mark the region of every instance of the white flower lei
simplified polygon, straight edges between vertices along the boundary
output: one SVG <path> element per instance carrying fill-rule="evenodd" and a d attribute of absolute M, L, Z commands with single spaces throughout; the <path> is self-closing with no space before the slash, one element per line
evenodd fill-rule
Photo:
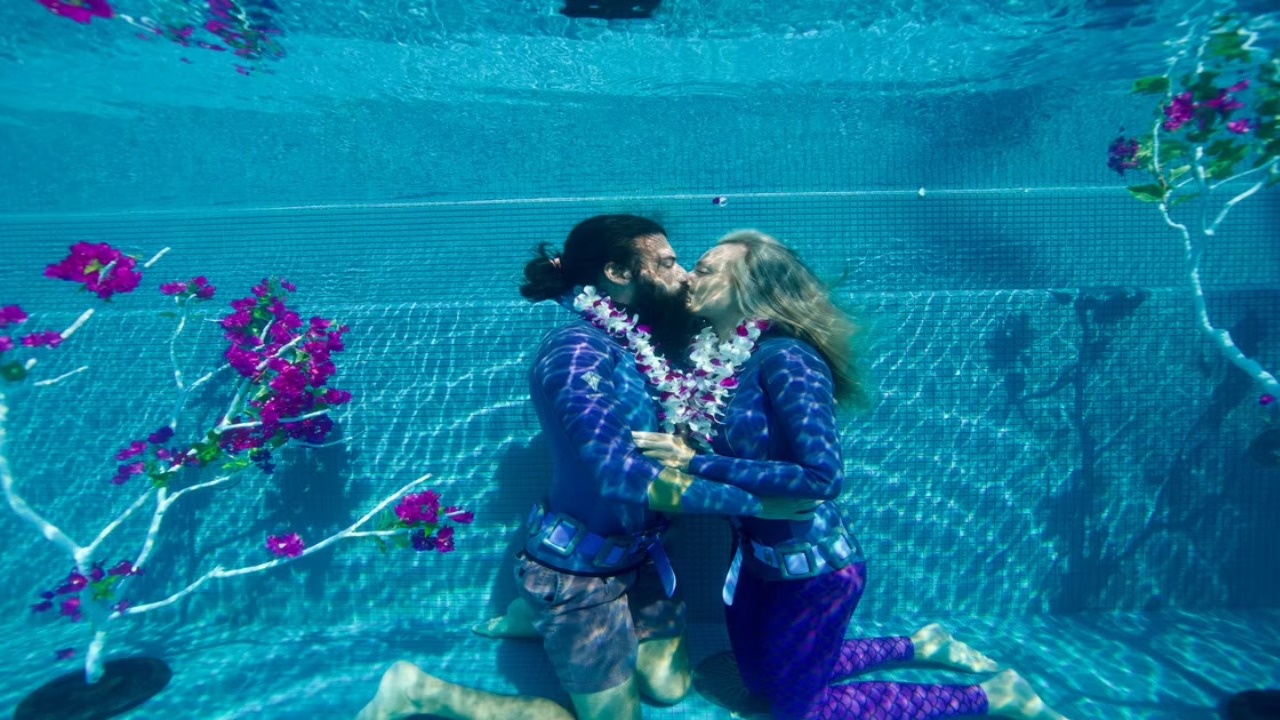
<path fill-rule="evenodd" d="M 705 328 L 691 344 L 690 356 L 695 368 L 688 374 L 671 367 L 669 363 L 651 344 L 649 329 L 616 307 L 607 296 L 599 294 L 593 286 L 587 286 L 574 298 L 573 307 L 595 325 L 617 338 L 634 355 L 637 367 L 659 392 L 659 402 L 663 409 L 659 414 L 663 431 L 673 433 L 680 427 L 688 428 L 691 439 L 703 449 L 708 449 L 714 433 L 713 425 L 719 422 L 730 393 L 737 385 L 736 374 L 739 368 L 750 356 L 762 331 L 768 327 L 768 321 L 756 319 L 743 320 L 729 341 L 719 343 L 712 328 Z"/>

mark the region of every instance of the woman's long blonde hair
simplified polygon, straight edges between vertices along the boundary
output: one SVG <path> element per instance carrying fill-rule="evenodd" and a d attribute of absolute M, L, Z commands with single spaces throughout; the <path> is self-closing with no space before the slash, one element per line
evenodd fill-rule
<path fill-rule="evenodd" d="M 854 342 L 861 329 L 831 301 L 829 289 L 803 262 L 795 252 L 770 235 L 754 230 L 738 230 L 718 239 L 717 245 L 737 244 L 746 250 L 737 270 L 731 274 L 731 283 L 746 316 L 767 319 L 780 332 L 804 341 L 814 347 L 826 361 L 833 374 L 835 399 L 861 406 L 866 404 L 866 394 L 856 365 L 857 354 Z"/>

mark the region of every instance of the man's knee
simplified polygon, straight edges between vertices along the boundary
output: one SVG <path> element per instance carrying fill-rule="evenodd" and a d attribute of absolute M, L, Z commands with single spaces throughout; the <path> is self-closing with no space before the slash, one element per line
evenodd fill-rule
<path fill-rule="evenodd" d="M 578 720 L 639 720 L 641 704 L 639 698 L 637 678 L 634 674 L 621 684 L 599 692 L 580 694 L 570 693 Z"/>
<path fill-rule="evenodd" d="M 689 663 L 683 635 L 675 638 L 651 640 L 641 643 L 637 663 L 637 673 L 640 678 L 642 692 L 651 699 L 659 703 L 670 704 L 678 703 L 688 694 L 691 684 Z"/>

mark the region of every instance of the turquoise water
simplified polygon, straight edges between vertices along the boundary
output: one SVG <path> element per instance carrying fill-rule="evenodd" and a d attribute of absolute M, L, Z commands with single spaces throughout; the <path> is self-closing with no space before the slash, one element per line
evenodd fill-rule
<path fill-rule="evenodd" d="M 283 451 L 273 478 L 252 471 L 234 487 L 193 494 L 169 512 L 152 565 L 133 591 L 139 600 L 163 599 L 213 567 L 262 562 L 264 536 L 289 530 L 315 540 L 348 525 L 384 496 L 426 472 L 447 501 L 477 512 L 451 554 L 382 553 L 358 540 L 268 573 L 207 584 L 176 606 L 115 624 L 107 656 L 157 655 L 175 667 L 170 687 L 127 717 L 352 717 L 392 660 L 411 659 L 449 679 L 494 690 L 563 697 L 537 643 L 484 641 L 465 631 L 513 598 L 507 545 L 550 467 L 523 387 L 537 338 L 567 317 L 561 309 L 521 303 L 514 288 L 533 244 L 560 241 L 576 221 L 599 212 L 635 212 L 660 218 L 686 266 L 724 231 L 755 226 L 784 238 L 854 306 L 869 329 L 866 366 L 876 400 L 869 412 L 844 417 L 846 492 L 871 569 L 852 633 L 904 633 L 933 620 L 1027 676 L 1056 708 L 1074 718 L 1208 719 L 1228 693 L 1279 684 L 1280 470 L 1253 462 L 1246 448 L 1266 425 L 1257 389 L 1226 365 L 1194 325 L 1180 239 L 1106 167 L 1106 143 L 1149 118 L 1150 102 L 1127 94 L 1132 78 L 1160 71 L 1166 40 L 1225 4 L 1099 2 L 786 4 L 669 1 L 648 21 L 566 19 L 556 3 L 307 3 L 260 9 L 284 55 L 248 59 L 137 34 L 150 18 L 198 18 L 203 3 L 119 2 L 116 17 L 78 25 L 30 0 L 10 0 L 0 11 L 0 301 L 22 305 L 32 327 L 66 327 L 89 303 L 86 295 L 40 274 L 75 241 L 106 242 L 147 257 L 169 247 L 136 291 L 103 308 L 63 347 L 40 356 L 40 378 L 90 368 L 57 384 L 8 395 L 7 449 L 20 494 L 82 543 L 137 498 L 138 487 L 110 485 L 114 451 L 165 422 L 174 404 L 173 357 L 191 378 L 216 367 L 225 344 L 213 323 L 192 323 L 172 356 L 158 283 L 204 274 L 218 287 L 218 310 L 269 273 L 297 283 L 297 310 L 350 324 L 335 383 L 354 397 L 338 418 L 341 446 Z M 3 603 L 1 708 L 77 665 L 90 638 L 85 623 L 54 622 L 27 609 L 71 564 L 11 513 L 0 519 L 0 567 L 11 588 Z M 1280 367 L 1275 190 L 1240 204 L 1203 255 L 1202 274 L 1213 319 L 1269 368 Z M 695 664 L 727 649 L 717 597 L 729 541 L 720 520 L 685 517 L 671 550 L 690 604 Z M 228 403 L 228 385 L 212 381 L 190 397 L 181 426 L 207 428 Z M 105 555 L 136 554 L 149 512 L 122 525 Z M 653 717 L 725 717 L 725 711 L 698 695 Z M 1081 298 L 1112 302 L 1124 311 L 1081 319 Z M 1233 6 L 1276 24 L 1267 2 Z M 962 679 L 909 670 L 878 677 Z"/>

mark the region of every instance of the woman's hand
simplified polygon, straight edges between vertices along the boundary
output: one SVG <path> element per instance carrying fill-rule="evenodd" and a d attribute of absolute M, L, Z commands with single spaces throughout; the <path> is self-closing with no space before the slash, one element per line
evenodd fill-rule
<path fill-rule="evenodd" d="M 665 466 L 682 470 L 687 470 L 689 462 L 695 456 L 695 451 L 688 445 L 683 437 L 665 433 L 633 431 L 632 435 L 635 443 L 647 457 L 659 461 Z"/>
<path fill-rule="evenodd" d="M 804 521 L 810 520 L 814 517 L 813 513 L 824 501 L 819 499 L 766 496 L 761 496 L 762 511 L 754 517 L 771 520 Z"/>

